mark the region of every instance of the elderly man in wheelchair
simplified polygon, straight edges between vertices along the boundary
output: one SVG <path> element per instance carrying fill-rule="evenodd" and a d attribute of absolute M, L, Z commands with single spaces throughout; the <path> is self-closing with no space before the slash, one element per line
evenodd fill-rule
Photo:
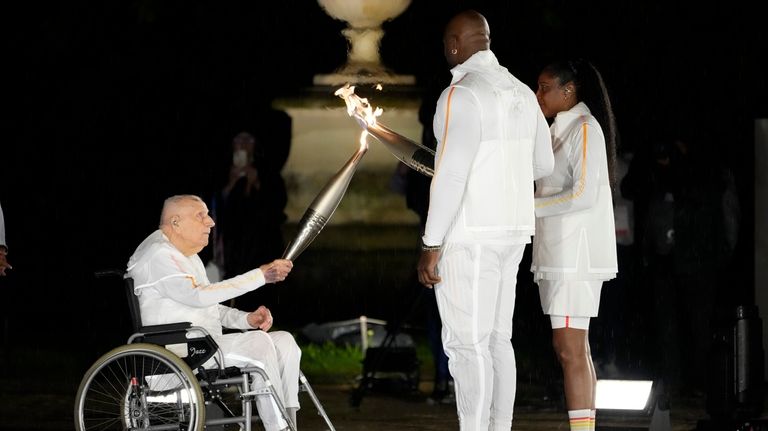
<path fill-rule="evenodd" d="M 219 304 L 269 283 L 283 281 L 292 268 L 291 261 L 279 259 L 238 276 L 216 283 L 210 283 L 198 254 L 208 243 L 208 238 L 214 223 L 204 202 L 196 195 L 180 195 L 165 199 L 159 229 L 147 237 L 138 247 L 128 263 L 126 282 L 135 331 L 128 344 L 117 348 L 101 357 L 86 374 L 78 391 L 75 408 L 76 429 L 147 429 L 198 430 L 231 424 L 239 425 L 240 429 L 251 430 L 251 401 L 255 401 L 262 424 L 267 431 L 296 430 L 296 413 L 299 408 L 299 385 L 307 391 L 331 430 L 332 426 L 299 368 L 301 353 L 291 334 L 281 331 L 266 332 L 272 327 L 272 314 L 263 306 L 252 312 L 245 312 Z M 234 390 L 239 403 L 231 408 L 224 399 Z M 239 329 L 243 331 L 223 334 L 223 328 Z M 212 415 L 212 406 L 218 407 Z"/>

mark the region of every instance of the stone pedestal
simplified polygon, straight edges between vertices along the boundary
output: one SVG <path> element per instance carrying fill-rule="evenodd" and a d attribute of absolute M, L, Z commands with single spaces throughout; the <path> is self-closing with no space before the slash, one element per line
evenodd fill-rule
<path fill-rule="evenodd" d="M 355 121 L 347 114 L 343 100 L 333 94 L 336 88 L 316 86 L 305 90 L 296 95 L 279 98 L 274 102 L 274 107 L 288 113 L 292 120 L 292 137 L 290 154 L 282 173 L 288 189 L 288 204 L 286 210 L 289 223 L 297 223 L 309 205 L 331 176 L 336 173 L 356 150 L 362 130 Z M 384 146 L 370 136 L 368 142 L 370 148 L 360 164 L 342 201 L 328 224 L 418 224 L 418 217 L 405 206 L 405 197 L 390 186 L 399 162 Z M 418 119 L 418 111 L 421 101 L 419 92 L 413 86 L 399 89 L 379 91 L 361 89 L 356 92 L 364 97 L 368 97 L 371 105 L 382 107 L 384 111 L 379 120 L 395 131 L 417 142 L 421 140 L 422 126 Z"/>

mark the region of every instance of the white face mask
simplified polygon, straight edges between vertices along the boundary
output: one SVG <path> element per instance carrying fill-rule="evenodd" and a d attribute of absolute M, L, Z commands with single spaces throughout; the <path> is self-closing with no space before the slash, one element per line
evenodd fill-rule
<path fill-rule="evenodd" d="M 242 168 L 246 166 L 248 162 L 248 155 L 246 150 L 240 149 L 233 152 L 233 164 L 235 167 Z"/>

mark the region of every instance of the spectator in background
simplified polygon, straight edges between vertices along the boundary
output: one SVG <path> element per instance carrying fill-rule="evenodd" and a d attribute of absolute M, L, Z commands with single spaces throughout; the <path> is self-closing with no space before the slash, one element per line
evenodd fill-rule
<path fill-rule="evenodd" d="M 605 378 L 619 377 L 619 373 L 630 366 L 631 346 L 629 333 L 632 323 L 638 320 L 632 305 L 637 303 L 636 294 L 645 295 L 645 292 L 636 292 L 634 254 L 635 246 L 633 202 L 619 193 L 613 193 L 613 201 L 618 271 L 616 278 L 605 282 L 601 298 L 601 312 L 595 319 L 590 331 L 590 339 L 596 347 L 594 356 L 595 366 L 598 373 Z M 627 173 L 634 153 L 630 151 L 620 151 L 617 155 L 615 168 L 616 184 L 620 184 Z"/>
<path fill-rule="evenodd" d="M 663 380 L 665 396 L 703 395 L 707 378 L 707 365 L 717 309 L 718 287 L 726 278 L 727 268 L 735 248 L 739 228 L 740 210 L 732 173 L 712 155 L 707 153 L 703 134 L 698 136 L 683 131 L 666 134 L 655 144 L 648 163 L 633 163 L 622 185 L 622 192 L 635 203 L 638 225 L 638 241 L 642 249 L 642 261 L 652 289 L 651 314 L 648 318 L 655 329 L 654 337 L 659 343 L 654 363 L 657 372 Z"/>
<path fill-rule="evenodd" d="M 228 278 L 258 266 L 260 262 L 270 261 L 281 256 L 285 247 L 282 232 L 282 225 L 286 219 L 284 211 L 287 201 L 287 193 L 284 181 L 280 173 L 282 166 L 281 161 L 272 160 L 265 144 L 249 132 L 243 131 L 235 136 L 232 142 L 232 156 L 226 184 L 222 189 L 215 210 L 221 238 L 223 256 L 224 278 Z"/>

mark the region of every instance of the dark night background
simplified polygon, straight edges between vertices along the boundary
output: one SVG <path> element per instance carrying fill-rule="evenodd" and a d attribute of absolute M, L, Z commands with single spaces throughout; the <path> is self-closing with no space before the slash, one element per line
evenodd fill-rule
<path fill-rule="evenodd" d="M 0 281 L 3 350 L 24 346 L 65 347 L 89 364 L 106 347 L 121 345 L 127 334 L 114 322 L 123 318 L 122 292 L 104 294 L 105 287 L 92 276 L 96 269 L 123 267 L 135 247 L 156 225 L 163 198 L 178 193 L 208 194 L 218 186 L 234 130 L 244 124 L 260 124 L 273 97 L 298 94 L 312 84 L 313 74 L 330 72 L 345 61 L 346 42 L 339 32 L 346 24 L 332 19 L 312 0 L 202 2 L 138 0 L 130 1 L 13 2 L 4 4 L 0 29 L 2 68 L 0 159 L 0 199 L 5 215 L 12 272 Z M 753 300 L 753 119 L 768 116 L 768 86 L 763 63 L 766 50 L 765 6 L 745 2 L 603 1 L 415 1 L 396 20 L 386 23 L 381 52 L 384 63 L 398 73 L 414 74 L 422 87 L 435 76 L 448 77 L 440 40 L 444 23 L 455 11 L 474 7 L 490 21 L 493 51 L 511 72 L 533 87 L 540 68 L 554 57 L 588 57 L 601 69 L 612 95 L 623 147 L 642 153 L 652 142 L 682 123 L 693 125 L 708 146 L 735 174 L 744 216 L 728 301 L 739 303 Z M 297 326 L 307 323 L 312 313 L 291 309 L 290 289 L 273 304 Z M 373 304 L 354 313 L 378 312 Z M 103 335 L 98 338 L 76 335 L 82 331 Z"/>

